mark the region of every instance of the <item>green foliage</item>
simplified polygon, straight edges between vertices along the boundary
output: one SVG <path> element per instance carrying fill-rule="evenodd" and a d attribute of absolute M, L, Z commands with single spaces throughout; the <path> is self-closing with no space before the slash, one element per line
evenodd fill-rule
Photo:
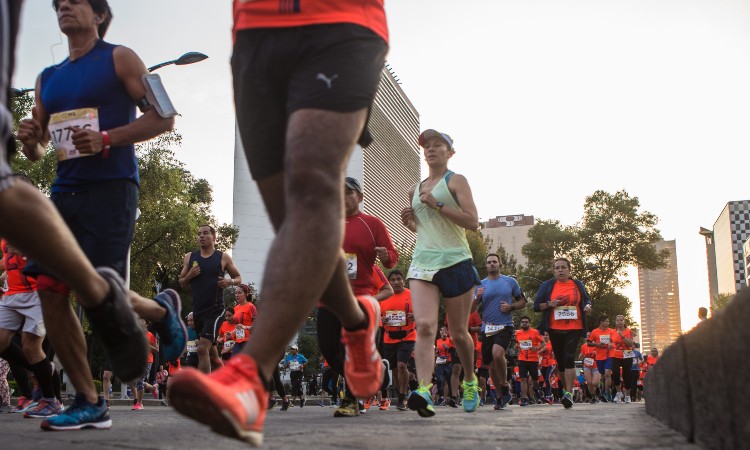
<path fill-rule="evenodd" d="M 472 255 L 474 265 L 479 275 L 480 279 L 484 279 L 487 275 L 486 264 L 486 257 L 489 252 L 488 250 L 491 244 L 491 239 L 488 237 L 483 235 L 480 231 L 472 230 L 466 230 L 466 236 Z"/>
<path fill-rule="evenodd" d="M 712 301 L 710 307 L 712 315 L 721 310 L 725 308 L 735 297 L 735 295 L 730 293 L 721 293 L 716 295 Z"/>
<path fill-rule="evenodd" d="M 308 360 L 308 364 L 306 364 L 304 371 L 304 376 L 317 376 L 320 371 L 320 365 L 319 363 L 321 354 L 316 336 L 308 335 L 300 335 L 297 340 L 297 344 L 299 348 L 299 353 L 303 355 Z"/>
<path fill-rule="evenodd" d="M 529 261 L 523 272 L 524 276 L 545 280 L 553 277 L 552 262 L 555 257 L 567 257 L 572 263 L 572 277 L 581 280 L 587 288 L 594 304 L 594 310 L 606 311 L 611 315 L 623 314 L 630 320 L 631 301 L 616 291 L 628 285 L 626 270 L 632 266 L 653 270 L 665 267 L 669 250 L 657 251 L 653 244 L 662 238 L 656 226 L 658 218 L 650 212 L 639 212 L 640 203 L 637 197 L 632 197 L 624 190 L 611 194 L 600 190 L 585 199 L 584 214 L 580 223 L 572 226 L 564 226 L 554 220 L 541 220 L 529 230 L 530 242 L 523 247 L 522 251 Z"/>

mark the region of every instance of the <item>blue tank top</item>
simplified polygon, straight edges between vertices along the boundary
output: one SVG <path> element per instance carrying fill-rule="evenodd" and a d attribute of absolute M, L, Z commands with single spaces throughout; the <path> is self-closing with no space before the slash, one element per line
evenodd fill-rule
<path fill-rule="evenodd" d="M 217 250 L 210 256 L 206 258 L 202 257 L 199 249 L 191 253 L 188 268 L 192 268 L 197 263 L 201 270 L 201 274 L 191 280 L 191 286 L 193 310 L 194 314 L 198 314 L 216 309 L 224 309 L 223 290 L 218 285 L 219 277 L 224 277 L 224 271 L 221 264 L 222 256 L 222 252 Z"/>
<path fill-rule="evenodd" d="M 135 119 L 135 103 L 130 97 L 124 85 L 118 78 L 114 67 L 113 52 L 116 46 L 99 40 L 92 50 L 79 59 L 71 62 L 69 58 L 59 64 L 46 68 L 41 74 L 41 99 L 47 115 L 84 108 L 93 108 L 98 110 L 99 125 L 101 132 L 132 123 Z M 94 155 L 58 161 L 57 175 L 51 189 L 52 192 L 74 192 L 88 190 L 111 180 L 129 180 L 139 185 L 140 182 L 134 144 L 111 147 L 107 158 L 103 152 Z"/>

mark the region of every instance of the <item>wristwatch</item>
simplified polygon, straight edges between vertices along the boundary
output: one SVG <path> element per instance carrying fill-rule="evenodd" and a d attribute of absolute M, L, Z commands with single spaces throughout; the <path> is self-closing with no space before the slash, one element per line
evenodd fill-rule
<path fill-rule="evenodd" d="M 439 212 L 441 212 L 442 208 L 445 206 L 443 202 L 437 202 L 436 206 L 436 210 Z"/>

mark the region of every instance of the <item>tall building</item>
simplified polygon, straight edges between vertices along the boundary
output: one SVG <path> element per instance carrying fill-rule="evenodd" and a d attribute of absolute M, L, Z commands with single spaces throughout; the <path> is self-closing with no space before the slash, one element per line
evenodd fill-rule
<path fill-rule="evenodd" d="M 384 67 L 378 91 L 371 111 L 368 126 L 374 140 L 366 149 L 356 146 L 348 164 L 346 175 L 354 177 L 361 181 L 364 189 L 363 212 L 382 218 L 396 245 L 412 244 L 416 237 L 401 224 L 400 211 L 406 204 L 407 191 L 420 179 L 420 153 L 418 145 L 419 115 L 390 71 Z M 233 249 L 233 259 L 244 280 L 260 285 L 262 279 L 265 262 L 274 234 L 256 183 L 251 179 L 239 134 L 236 132 L 235 149 L 233 198 L 233 222 L 239 229 L 239 237 Z"/>
<path fill-rule="evenodd" d="M 526 265 L 527 259 L 521 252 L 523 246 L 530 241 L 528 234 L 530 227 L 534 225 L 534 216 L 518 215 L 509 215 L 505 216 L 498 216 L 482 223 L 481 233 L 486 237 L 491 239 L 490 251 L 494 252 L 501 244 L 507 252 L 509 256 L 513 256 L 519 264 Z"/>
<path fill-rule="evenodd" d="M 644 352 L 648 352 L 652 347 L 657 347 L 660 351 L 675 341 L 681 332 L 680 304 L 676 250 L 676 240 L 666 241 L 662 240 L 655 243 L 656 251 L 669 250 L 670 255 L 667 261 L 667 267 L 656 270 L 647 270 L 638 268 L 639 291 L 641 319 L 641 347 Z"/>
<path fill-rule="evenodd" d="M 710 301 L 714 299 L 718 294 L 734 294 L 747 285 L 746 261 L 743 246 L 745 242 L 750 236 L 750 199 L 741 201 L 731 201 L 726 204 L 713 226 L 712 230 L 701 228 L 700 234 L 706 236 L 706 244 Z"/>

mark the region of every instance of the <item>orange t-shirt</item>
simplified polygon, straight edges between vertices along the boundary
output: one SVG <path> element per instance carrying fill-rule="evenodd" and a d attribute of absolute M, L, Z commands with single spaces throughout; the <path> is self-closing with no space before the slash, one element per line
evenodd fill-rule
<path fill-rule="evenodd" d="M 518 357 L 519 361 L 538 362 L 538 356 L 539 358 L 538 350 L 532 350 L 532 347 L 537 348 L 543 342 L 543 338 L 536 329 L 530 327 L 526 332 L 522 329 L 516 330 L 515 335 L 519 350 Z"/>
<path fill-rule="evenodd" d="M 597 350 L 595 347 L 591 347 L 587 344 L 583 344 L 581 348 L 580 354 L 582 358 L 584 367 L 591 369 L 597 368 L 596 361 Z"/>
<path fill-rule="evenodd" d="M 254 304 L 249 302 L 244 305 L 236 305 L 235 308 L 234 321 L 236 322 L 233 326 L 235 330 L 235 338 L 238 343 L 247 341 L 250 334 L 251 330 L 244 330 L 244 336 L 241 337 L 236 335 L 236 324 L 240 324 L 251 327 L 254 322 L 257 310 Z"/>
<path fill-rule="evenodd" d="M 150 345 L 156 346 L 157 341 L 153 333 L 147 331 L 146 334 L 148 340 Z M 148 353 L 147 363 L 153 363 L 154 361 L 154 355 L 153 351 L 149 348 L 149 355 Z"/>
<path fill-rule="evenodd" d="M 400 293 L 395 293 L 387 299 L 380 302 L 381 314 L 381 318 L 385 332 L 383 336 L 383 343 L 388 344 L 392 344 L 404 341 L 416 341 L 416 329 L 414 320 L 410 317 L 413 313 L 411 295 L 409 288 Z M 406 331 L 406 336 L 401 339 L 392 338 L 390 332 Z"/>
<path fill-rule="evenodd" d="M 217 341 L 221 340 L 223 343 L 226 339 L 226 332 L 231 334 L 231 340 L 235 340 L 235 335 L 236 325 L 228 322 L 224 321 L 220 327 L 218 331 Z"/>
<path fill-rule="evenodd" d="M 167 363 L 169 376 L 170 375 L 171 375 L 180 370 L 181 370 L 181 366 L 180 361 L 178 358 L 175 365 L 170 361 Z"/>
<path fill-rule="evenodd" d="M 549 314 L 549 328 L 556 330 L 576 330 L 583 329 L 581 301 L 581 294 L 577 286 L 573 280 L 569 280 L 565 282 L 556 281 L 553 287 L 550 297 L 551 300 L 560 300 L 561 304 L 552 309 Z M 555 316 L 564 317 L 575 317 L 575 319 L 559 319 Z"/>
<path fill-rule="evenodd" d="M 468 326 L 469 328 L 478 327 L 482 327 L 482 320 L 477 310 L 475 310 L 470 314 L 469 319 Z M 481 350 L 481 343 L 478 337 L 478 333 L 470 332 L 474 343 L 474 350 Z"/>
<path fill-rule="evenodd" d="M 597 326 L 589 335 L 588 340 L 594 343 L 599 343 L 614 344 L 614 339 L 613 334 L 616 334 L 613 328 L 607 328 L 603 330 Z M 596 360 L 605 360 L 610 357 L 612 352 L 611 348 L 601 347 L 596 347 Z"/>
<path fill-rule="evenodd" d="M 555 363 L 554 359 L 554 355 L 551 342 L 547 342 L 545 345 L 545 353 L 541 353 L 541 367 L 549 367 Z"/>
<path fill-rule="evenodd" d="M 3 238 L 0 244 L 0 248 L 3 254 L 3 260 L 7 276 L 7 282 L 8 290 L 4 293 L 7 295 L 32 292 L 36 290 L 36 279 L 27 277 L 23 273 L 24 268 L 27 263 L 27 258 L 17 253 L 9 253 L 7 241 Z"/>
<path fill-rule="evenodd" d="M 388 42 L 388 31 L 383 0 L 254 0 L 250 1 L 234 0 L 233 5 L 233 15 L 234 21 L 233 36 L 239 30 L 251 28 L 281 28 L 323 24 L 346 23 L 356 24 L 368 28 Z"/>
<path fill-rule="evenodd" d="M 444 358 L 447 362 L 451 362 L 451 354 L 450 349 L 453 345 L 452 341 L 449 336 L 445 339 L 436 339 L 436 345 L 437 357 Z"/>
<path fill-rule="evenodd" d="M 623 352 L 626 350 L 632 350 L 632 346 L 627 346 L 616 330 L 613 330 L 612 336 L 614 347 L 612 353 L 612 357 L 620 359 L 626 358 L 625 357 Z M 633 334 L 631 330 L 626 327 L 621 334 L 626 338 L 632 340 L 633 338 Z M 629 358 L 633 358 L 630 355 Z"/>
<path fill-rule="evenodd" d="M 649 367 L 654 365 L 658 360 L 658 356 L 656 357 L 649 355 L 646 360 L 649 366 Z"/>

